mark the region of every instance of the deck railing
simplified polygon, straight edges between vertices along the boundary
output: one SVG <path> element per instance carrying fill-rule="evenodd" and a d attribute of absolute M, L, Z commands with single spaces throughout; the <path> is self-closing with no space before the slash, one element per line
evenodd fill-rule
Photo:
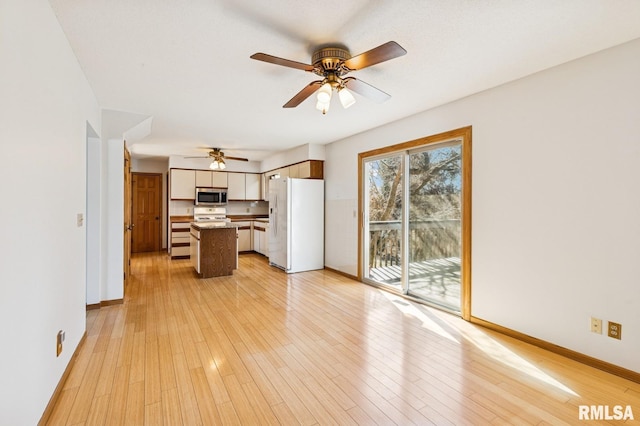
<path fill-rule="evenodd" d="M 409 262 L 419 262 L 432 259 L 455 257 L 460 257 L 461 221 L 457 219 L 426 219 L 410 221 L 409 228 Z M 397 265 L 401 263 L 401 220 L 375 221 L 369 222 L 369 238 L 370 243 L 369 252 L 369 267 L 373 268 Z"/>

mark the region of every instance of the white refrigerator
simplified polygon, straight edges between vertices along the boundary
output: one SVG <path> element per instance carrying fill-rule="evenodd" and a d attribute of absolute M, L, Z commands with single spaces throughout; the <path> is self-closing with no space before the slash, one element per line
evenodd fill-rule
<path fill-rule="evenodd" d="M 288 178 L 273 179 L 269 183 L 269 259 L 270 265 L 279 267 L 288 273 L 324 269 L 324 180 Z"/>

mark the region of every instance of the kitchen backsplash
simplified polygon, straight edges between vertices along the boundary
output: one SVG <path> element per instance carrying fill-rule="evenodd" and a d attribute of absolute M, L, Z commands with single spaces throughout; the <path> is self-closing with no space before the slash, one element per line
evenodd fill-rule
<path fill-rule="evenodd" d="M 232 201 L 226 205 L 227 211 L 227 215 L 241 215 L 245 214 L 252 215 L 268 215 L 268 201 Z"/>
<path fill-rule="evenodd" d="M 226 205 L 227 215 L 241 215 L 245 214 L 250 215 L 268 215 L 268 201 L 231 201 Z M 193 201 L 181 201 L 173 200 L 170 204 L 170 210 L 169 212 L 170 216 L 186 216 L 193 215 L 193 211 L 194 205 Z"/>

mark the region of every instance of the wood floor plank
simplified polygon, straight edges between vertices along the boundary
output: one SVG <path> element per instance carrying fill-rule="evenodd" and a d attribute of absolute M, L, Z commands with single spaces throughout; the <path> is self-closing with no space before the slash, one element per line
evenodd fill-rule
<path fill-rule="evenodd" d="M 178 393 L 177 387 L 173 387 L 162 391 L 162 412 L 163 424 L 166 426 L 179 426 L 183 424 L 180 406 L 180 399 Z"/>
<path fill-rule="evenodd" d="M 92 425 L 99 426 L 104 425 L 107 421 L 107 415 L 109 406 L 110 398 L 110 394 L 104 394 L 93 399 L 91 406 L 86 419 L 86 425 Z"/>
<path fill-rule="evenodd" d="M 163 424 L 163 415 L 162 406 L 161 402 L 157 402 L 152 404 L 144 406 L 144 426 L 155 426 Z"/>
<path fill-rule="evenodd" d="M 214 425 L 222 423 L 214 401 L 207 382 L 206 376 L 202 367 L 198 367 L 190 370 L 191 380 L 193 385 L 195 398 L 197 402 L 200 416 L 204 425 Z"/>
<path fill-rule="evenodd" d="M 95 394 L 95 390 L 98 383 L 98 376 L 94 374 L 85 374 L 82 383 L 78 389 L 78 393 L 76 397 L 67 421 L 71 424 L 82 422 L 87 418 L 90 407 Z M 88 371 L 100 371 L 105 357 L 105 351 L 92 353 L 90 360 L 87 366 Z"/>
<path fill-rule="evenodd" d="M 238 269 L 229 277 L 198 279 L 189 260 L 172 260 L 164 253 L 139 253 L 132 257 L 132 273 L 123 304 L 87 311 L 87 335 L 51 415 L 49 425 L 168 425 L 320 424 L 521 425 L 576 425 L 579 405 L 629 405 L 640 408 L 640 384 L 620 378 L 461 320 L 455 316 L 409 301 L 326 270 L 289 274 L 270 266 L 261 254 L 241 254 Z"/>
<path fill-rule="evenodd" d="M 182 420 L 185 425 L 202 425 L 202 421 L 195 396 L 194 389 L 191 377 L 184 354 L 174 354 L 173 359 L 174 369 L 179 397 Z"/>
<path fill-rule="evenodd" d="M 134 383 L 130 383 L 128 391 L 125 412 L 125 417 L 124 424 L 140 425 L 144 424 L 145 411 L 144 396 L 144 381 L 139 381 Z"/>
<path fill-rule="evenodd" d="M 125 416 L 127 398 L 129 389 L 129 385 L 130 365 L 116 367 L 114 374 L 114 378 L 112 391 L 110 395 L 109 405 L 107 417 L 114 424 L 123 424 Z"/>

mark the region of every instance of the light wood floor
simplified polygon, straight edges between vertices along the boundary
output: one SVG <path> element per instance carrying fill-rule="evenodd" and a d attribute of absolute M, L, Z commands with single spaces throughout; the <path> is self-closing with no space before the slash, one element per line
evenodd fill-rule
<path fill-rule="evenodd" d="M 489 331 L 456 318 L 327 271 L 319 271 L 289 275 L 268 266 L 264 257 L 256 254 L 240 255 L 240 269 L 231 277 L 197 280 L 187 260 L 169 260 L 165 253 L 135 255 L 132 270 L 133 278 L 122 305 L 87 312 L 87 336 L 48 425 L 78 425 L 129 424 L 133 425 L 294 424 L 361 424 L 478 425 L 487 424 L 546 425 L 578 424 L 578 405 L 633 405 L 635 418 L 640 418 L 640 385 Z"/>

